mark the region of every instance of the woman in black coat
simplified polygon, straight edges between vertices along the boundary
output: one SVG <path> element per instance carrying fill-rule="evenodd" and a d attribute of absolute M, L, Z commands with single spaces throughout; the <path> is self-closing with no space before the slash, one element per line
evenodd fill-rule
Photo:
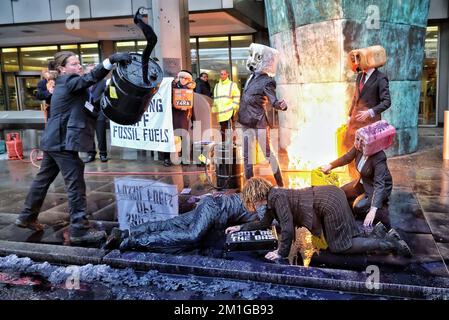
<path fill-rule="evenodd" d="M 40 146 L 43 153 L 43 158 L 40 170 L 33 181 L 29 192 L 26 198 L 24 208 L 15 222 L 17 226 L 37 231 L 41 231 L 44 227 L 38 221 L 38 216 L 49 187 L 61 171 L 66 185 L 70 214 L 70 240 L 72 244 L 88 242 L 96 242 L 105 237 L 105 233 L 91 229 L 87 216 L 86 207 L 86 188 L 84 178 L 84 163 L 79 157 L 78 152 L 86 152 L 91 149 L 94 137 L 95 125 L 95 118 L 92 114 L 93 106 L 88 103 L 88 88 L 103 79 L 113 67 L 113 63 L 129 61 L 131 56 L 127 53 L 113 54 L 87 74 L 83 74 L 83 69 L 77 56 L 71 52 L 64 51 L 56 53 L 54 65 L 58 73 L 54 90 L 51 101 L 51 116 L 43 133 Z"/>
<path fill-rule="evenodd" d="M 386 155 L 384 151 L 380 151 L 368 157 L 363 154 L 358 143 L 356 143 L 345 155 L 325 166 L 321 170 L 325 173 L 329 173 L 332 169 L 346 165 L 354 161 L 356 169 L 359 173 L 359 178 L 343 186 L 342 189 L 345 193 L 347 198 L 353 209 L 353 213 L 357 216 L 364 216 L 364 226 L 369 227 L 378 222 L 382 222 L 389 230 L 391 227 L 389 216 L 389 201 L 392 190 L 392 177 L 388 168 Z"/>
<path fill-rule="evenodd" d="M 243 202 L 249 211 L 254 211 L 266 205 L 266 213 L 261 221 L 248 223 L 228 228 L 226 232 L 230 232 L 265 229 L 271 226 L 274 219 L 278 220 L 281 230 L 280 235 L 281 239 L 278 249 L 267 254 L 266 258 L 272 260 L 286 258 L 289 254 L 291 245 L 295 235 L 295 227 L 305 227 L 315 236 L 320 237 L 323 232 L 331 252 L 347 254 L 373 252 L 393 252 L 406 256 L 411 256 L 410 248 L 392 228 L 388 234 L 379 230 L 368 236 L 363 236 L 357 226 L 343 191 L 335 186 L 322 186 L 306 188 L 297 190 L 280 188 L 273 188 L 270 182 L 262 178 L 255 177 L 248 180 L 242 191 Z"/>

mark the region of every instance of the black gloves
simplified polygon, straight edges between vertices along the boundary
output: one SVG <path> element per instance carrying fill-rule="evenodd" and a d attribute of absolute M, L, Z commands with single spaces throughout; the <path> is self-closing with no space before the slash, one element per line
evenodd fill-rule
<path fill-rule="evenodd" d="M 109 56 L 109 60 L 111 64 L 122 62 L 125 62 L 130 63 L 132 58 L 129 52 L 126 53 L 116 53 Z"/>

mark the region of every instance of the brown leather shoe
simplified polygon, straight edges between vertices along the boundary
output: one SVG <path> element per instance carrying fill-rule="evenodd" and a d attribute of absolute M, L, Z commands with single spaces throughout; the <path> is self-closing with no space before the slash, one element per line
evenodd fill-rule
<path fill-rule="evenodd" d="M 44 225 L 37 222 L 37 220 L 32 221 L 28 221 L 24 219 L 18 218 L 17 218 L 15 222 L 15 225 L 21 228 L 26 228 L 35 231 L 41 231 L 44 229 Z"/>

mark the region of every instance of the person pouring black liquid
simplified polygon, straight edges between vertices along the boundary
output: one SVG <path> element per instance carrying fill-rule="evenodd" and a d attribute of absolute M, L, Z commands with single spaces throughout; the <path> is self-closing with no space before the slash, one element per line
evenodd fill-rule
<path fill-rule="evenodd" d="M 17 226 L 38 231 L 43 230 L 43 225 L 38 222 L 38 215 L 50 185 L 61 171 L 66 185 L 70 214 L 70 244 L 77 244 L 89 242 L 98 242 L 107 235 L 103 231 L 96 231 L 91 227 L 87 218 L 86 189 L 84 177 L 84 164 L 77 152 L 88 152 L 92 147 L 95 129 L 95 118 L 92 114 L 94 110 L 93 106 L 88 102 L 88 88 L 103 79 L 113 68 L 114 63 L 131 61 L 130 53 L 117 53 L 112 55 L 97 66 L 89 73 L 83 75 L 83 69 L 77 56 L 73 52 L 63 51 L 55 54 L 54 59 L 58 74 L 51 102 L 51 116 L 43 133 L 41 141 L 41 148 L 43 152 L 43 158 L 40 170 L 33 181 L 25 201 L 24 207 L 15 222 Z"/>

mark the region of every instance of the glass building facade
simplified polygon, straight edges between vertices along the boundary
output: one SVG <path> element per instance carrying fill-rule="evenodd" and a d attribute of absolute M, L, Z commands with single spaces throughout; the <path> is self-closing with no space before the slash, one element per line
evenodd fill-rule
<path fill-rule="evenodd" d="M 0 111 L 41 110 L 41 101 L 35 98 L 38 83 L 41 78 L 42 71 L 46 69 L 49 63 L 53 58 L 54 54 L 59 51 L 71 51 L 78 55 L 82 64 L 86 66 L 91 63 L 95 64 L 100 62 L 99 43 L 86 43 L 84 44 L 72 44 L 41 46 L 35 46 L 11 48 L 1 48 L 0 53 Z"/>

